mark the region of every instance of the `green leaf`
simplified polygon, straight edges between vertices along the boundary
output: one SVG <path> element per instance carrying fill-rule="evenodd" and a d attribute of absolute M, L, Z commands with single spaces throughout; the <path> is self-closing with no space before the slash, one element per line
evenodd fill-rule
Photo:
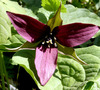
<path fill-rule="evenodd" d="M 50 14 L 51 14 L 53 13 L 46 10 L 43 8 L 39 8 L 38 12 L 37 13 L 38 20 L 45 24 L 47 24 L 47 22 L 49 19 Z"/>
<path fill-rule="evenodd" d="M 14 12 L 14 13 L 25 14 L 25 15 L 28 15 L 37 19 L 36 15 L 33 12 L 30 8 L 24 8 L 18 4 L 18 2 L 15 2 L 15 1 L 10 1 L 10 0 L 2 0 L 0 1 L 0 4 L 5 9 L 5 13 L 6 11 Z M 32 7 L 33 5 L 31 5 Z M 18 8 L 16 9 L 16 8 Z M 6 15 L 8 17 L 7 15 Z M 28 1 L 29 2 L 29 1 Z M 33 2 L 34 3 L 34 2 Z M 32 4 L 32 3 L 31 3 Z"/>
<path fill-rule="evenodd" d="M 36 19 L 38 19 L 38 17 L 34 14 L 32 10 L 27 8 L 24 8 L 26 12 L 25 15 L 31 16 L 32 17 Z"/>
<path fill-rule="evenodd" d="M 41 0 L 22 0 L 26 5 L 30 6 L 31 5 L 40 6 L 41 4 Z"/>
<path fill-rule="evenodd" d="M 97 89 L 99 90 L 100 88 L 100 47 L 95 46 L 91 46 L 91 47 L 82 48 L 76 49 L 76 52 L 79 57 L 80 58 L 89 65 L 82 65 L 72 59 L 68 57 L 67 57 L 64 55 L 59 54 L 58 61 L 58 69 L 61 75 L 61 79 L 63 87 L 64 90 L 71 90 L 69 89 L 74 90 L 97 90 Z"/>
<path fill-rule="evenodd" d="M 31 12 L 37 13 L 38 10 L 41 6 L 41 0 L 22 0 L 23 3 L 24 1 L 24 5 L 27 9 L 31 9 L 33 11 Z"/>
<path fill-rule="evenodd" d="M 10 29 L 9 22 L 8 18 L 5 14 L 4 8 L 0 6 L 0 44 L 5 44 L 6 43 L 8 38 L 11 37 L 11 30 Z"/>
<path fill-rule="evenodd" d="M 95 38 L 94 43 L 94 45 L 100 46 L 100 34 L 99 36 Z"/>
<path fill-rule="evenodd" d="M 96 8 L 99 9 L 100 7 L 100 0 L 94 0 L 96 3 Z"/>
<path fill-rule="evenodd" d="M 92 90 L 92 89 L 94 82 L 90 81 L 86 84 L 86 85 L 84 89 L 85 90 Z M 96 90 L 97 90 L 97 89 L 96 88 Z"/>
<path fill-rule="evenodd" d="M 100 26 L 100 17 L 86 9 L 82 8 L 81 10 L 81 8 L 77 8 L 72 5 L 65 5 L 65 6 L 67 9 L 67 13 L 63 13 L 62 12 L 61 17 L 63 21 L 64 26 L 66 24 L 73 23 L 77 22 L 86 23 L 94 24 Z"/>
<path fill-rule="evenodd" d="M 59 54 L 58 57 L 58 62 L 57 60 L 58 65 L 58 69 L 56 69 L 56 71 L 52 77 L 49 81 L 44 87 L 39 84 L 41 83 L 39 83 L 35 68 L 34 64 L 35 52 L 36 51 L 30 50 L 23 50 L 19 51 L 16 53 L 15 54 L 12 59 L 14 65 L 18 64 L 24 68 L 29 74 L 33 79 L 41 90 L 43 89 L 44 90 L 51 90 L 55 89 L 53 90 L 59 89 L 57 90 L 62 90 L 62 86 L 64 90 L 69 89 L 78 90 L 76 89 L 82 90 L 82 88 L 87 88 L 88 83 L 86 83 L 91 81 L 95 83 L 90 85 L 92 86 L 88 87 L 89 88 L 99 88 L 100 90 L 99 84 L 100 86 L 100 80 L 99 82 L 100 78 L 100 47 L 94 46 L 92 46 L 90 47 L 76 49 L 76 52 L 79 57 L 89 65 L 83 65 L 83 66 L 77 62 L 70 58 L 64 55 Z M 62 81 L 62 85 L 61 83 Z"/>
<path fill-rule="evenodd" d="M 11 30 L 12 30 L 12 36 L 11 37 L 7 39 L 6 43 L 5 43 L 1 45 L 0 46 L 0 50 L 4 52 L 4 51 L 8 52 L 12 52 L 10 51 L 14 52 L 16 52 L 14 51 L 20 49 L 20 46 L 26 42 L 26 40 L 25 40 L 18 34 L 16 30 L 14 30 L 13 26 Z"/>
<path fill-rule="evenodd" d="M 20 5 L 19 6 L 17 2 L 15 2 L 7 0 L 1 0 L 0 3 L 0 44 L 8 44 L 8 39 L 11 38 L 11 23 L 6 13 L 7 10 L 10 11 L 14 12 L 25 13 L 25 11 Z M 14 40 L 12 41 L 15 41 L 14 36 L 13 38 Z M 17 8 L 17 9 L 16 10 L 16 8 Z"/>
<path fill-rule="evenodd" d="M 33 50 L 21 50 L 16 53 L 14 55 L 12 59 L 13 63 L 13 65 L 17 65 L 18 64 L 24 68 L 33 79 L 41 90 L 54 90 L 52 89 L 57 90 L 62 90 L 62 85 L 60 80 L 60 76 L 58 70 L 56 70 L 56 71 L 49 81 L 45 86 L 41 86 L 39 82 L 39 81 L 36 71 L 34 63 L 35 53 L 35 51 Z"/>
<path fill-rule="evenodd" d="M 2 6 L 6 11 L 10 11 L 16 13 L 24 14 L 25 12 L 24 8 L 23 8 L 16 2 L 8 0 L 1 0 L 0 2 L 0 6 Z M 17 8 L 17 9 L 16 10 L 16 8 Z"/>
<path fill-rule="evenodd" d="M 99 84 L 100 84 L 99 79 L 100 81 L 100 47 L 94 46 L 89 47 L 80 49 L 78 49 L 76 51 L 80 58 L 85 61 L 88 65 L 83 65 L 84 68 L 86 73 L 86 81 L 93 81 L 94 82 L 93 86 L 90 86 L 95 88 L 95 84 L 96 85 L 98 86 L 96 87 L 100 89 Z M 91 89 L 91 90 L 95 90 L 96 89 Z"/>
<path fill-rule="evenodd" d="M 41 6 L 47 10 L 50 11 L 56 11 L 60 5 L 61 1 L 59 0 L 42 0 L 42 2 Z M 64 5 L 62 5 L 62 12 L 66 12 L 66 7 L 65 9 Z"/>
<path fill-rule="evenodd" d="M 68 0 L 61 0 L 62 2 L 62 4 L 66 4 L 66 1 Z"/>
<path fill-rule="evenodd" d="M 26 40 L 21 37 L 14 28 L 15 27 L 11 27 L 12 35 L 7 41 L 6 45 L 17 43 L 22 44 L 26 42 Z"/>
<path fill-rule="evenodd" d="M 75 61 L 71 59 L 69 59 L 65 57 L 64 58 L 60 57 L 58 59 L 58 67 L 61 75 L 61 79 L 63 87 L 64 90 L 72 90 L 70 89 L 75 90 L 77 90 L 77 87 L 80 86 L 81 82 L 83 82 L 85 79 L 85 72 L 83 67 L 82 66 L 82 65 Z"/>

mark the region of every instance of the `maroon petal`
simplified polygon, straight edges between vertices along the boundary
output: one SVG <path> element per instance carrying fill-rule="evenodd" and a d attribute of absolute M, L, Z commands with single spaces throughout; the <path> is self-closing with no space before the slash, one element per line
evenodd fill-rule
<path fill-rule="evenodd" d="M 60 26 L 56 28 L 55 29 L 54 31 L 58 42 L 63 45 L 65 46 L 72 47 L 79 45 L 89 40 L 92 36 L 96 34 L 96 33 L 99 29 L 99 27 L 95 25 L 91 24 L 87 24 L 77 23 L 73 23 L 71 24 Z"/>
<path fill-rule="evenodd" d="M 7 12 L 8 15 L 12 23 L 19 34 L 25 39 L 30 42 L 35 42 L 41 40 L 39 39 L 43 39 L 41 38 L 46 34 L 47 30 L 46 32 L 47 26 L 46 25 L 31 17 L 25 15 L 17 14 L 11 12 Z"/>
<path fill-rule="evenodd" d="M 36 49 L 35 65 L 37 71 L 38 77 L 39 75 L 41 85 L 45 85 L 49 79 L 50 79 L 54 72 L 55 71 L 57 62 L 58 50 L 57 48 L 43 48 L 41 45 L 40 49 L 38 46 Z"/>

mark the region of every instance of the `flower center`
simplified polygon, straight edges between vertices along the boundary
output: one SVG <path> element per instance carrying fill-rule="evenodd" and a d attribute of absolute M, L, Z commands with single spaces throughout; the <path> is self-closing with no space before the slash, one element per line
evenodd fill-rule
<path fill-rule="evenodd" d="M 50 33 L 46 36 L 45 37 L 45 38 L 42 43 L 42 45 L 44 45 L 48 47 L 48 48 L 53 47 L 57 47 L 57 44 L 55 43 L 56 37 L 53 37 L 55 36 L 51 33 Z"/>

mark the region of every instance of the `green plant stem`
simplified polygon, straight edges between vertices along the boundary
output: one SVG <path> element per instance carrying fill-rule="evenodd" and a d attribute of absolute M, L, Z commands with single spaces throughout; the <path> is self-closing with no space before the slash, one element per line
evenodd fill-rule
<path fill-rule="evenodd" d="M 10 90 L 8 79 L 8 75 L 6 71 L 5 63 L 3 59 L 2 63 L 4 71 L 6 82 L 7 82 L 8 90 Z"/>
<path fill-rule="evenodd" d="M 0 52 L 0 67 L 1 77 L 2 85 L 2 89 L 5 90 L 5 84 L 4 77 L 3 66 L 3 62 L 2 64 L 3 59 L 3 55 L 1 51 Z"/>

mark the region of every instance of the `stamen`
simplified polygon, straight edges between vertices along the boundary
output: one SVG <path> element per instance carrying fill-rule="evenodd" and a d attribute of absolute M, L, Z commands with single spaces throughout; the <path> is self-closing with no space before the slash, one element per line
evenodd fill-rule
<path fill-rule="evenodd" d="M 55 40 L 57 40 L 55 36 L 54 39 Z"/>
<path fill-rule="evenodd" d="M 49 40 L 50 44 L 53 44 L 52 39 Z"/>
<path fill-rule="evenodd" d="M 45 41 L 43 41 L 42 44 L 43 46 L 45 43 Z"/>
<path fill-rule="evenodd" d="M 46 43 L 49 43 L 49 41 L 46 41 Z"/>
<path fill-rule="evenodd" d="M 49 34 L 52 35 L 52 33 Z"/>
<path fill-rule="evenodd" d="M 42 41 L 42 45 L 45 45 L 49 48 L 53 46 L 53 47 L 57 47 L 57 44 L 55 43 L 56 39 L 56 37 L 54 37 L 52 33 L 49 33 L 49 35 L 45 36 L 45 38 L 43 42 Z"/>
<path fill-rule="evenodd" d="M 57 47 L 57 45 L 58 44 L 54 43 L 54 46 Z"/>

